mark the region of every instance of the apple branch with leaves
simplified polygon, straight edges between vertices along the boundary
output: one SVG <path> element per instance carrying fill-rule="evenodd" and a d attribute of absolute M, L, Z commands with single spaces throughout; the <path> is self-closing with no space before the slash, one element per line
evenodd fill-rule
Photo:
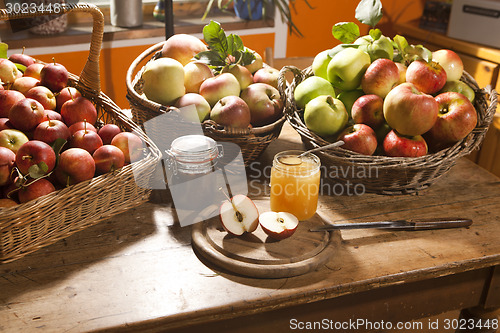
<path fill-rule="evenodd" d="M 218 75 L 224 67 L 234 64 L 239 64 L 243 66 L 251 64 L 255 60 L 255 56 L 252 51 L 244 46 L 242 40 L 238 35 L 232 34 L 226 37 L 226 33 L 218 22 L 211 20 L 203 29 L 203 33 L 204 39 L 208 46 L 209 50 L 198 53 L 195 58 L 206 64 Z"/>

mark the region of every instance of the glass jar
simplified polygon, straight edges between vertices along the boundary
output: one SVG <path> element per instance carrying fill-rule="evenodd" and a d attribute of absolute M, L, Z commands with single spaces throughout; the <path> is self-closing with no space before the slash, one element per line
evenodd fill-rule
<path fill-rule="evenodd" d="M 220 182 L 216 168 L 217 160 L 223 156 L 222 146 L 216 144 L 214 140 L 208 137 L 201 135 L 186 135 L 178 138 L 173 141 L 170 148 L 167 152 L 167 156 L 166 161 L 167 165 L 166 172 L 168 187 L 172 196 L 175 209 L 181 226 L 189 225 L 203 220 L 213 215 L 213 212 L 218 210 L 219 205 L 215 205 L 214 201 L 217 196 L 222 194 L 219 192 Z"/>
<path fill-rule="evenodd" d="M 281 211 L 288 212 L 295 215 L 300 220 L 306 220 L 310 218 L 316 213 L 320 182 L 320 168 L 321 164 L 319 159 L 315 154 L 308 153 L 300 157 L 298 156 L 304 151 L 284 151 L 275 155 L 271 172 L 270 208 L 274 211 Z"/>

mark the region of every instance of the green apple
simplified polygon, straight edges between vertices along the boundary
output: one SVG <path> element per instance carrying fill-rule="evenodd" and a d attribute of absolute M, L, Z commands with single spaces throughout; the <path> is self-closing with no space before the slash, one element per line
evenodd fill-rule
<path fill-rule="evenodd" d="M 352 107 L 355 101 L 360 97 L 364 95 L 364 94 L 363 90 L 359 89 L 354 89 L 356 90 L 343 91 L 338 94 L 337 98 L 342 101 L 349 115 L 351 117 L 351 113 Z"/>
<path fill-rule="evenodd" d="M 321 95 L 329 95 L 336 96 L 334 88 L 331 83 L 327 80 L 318 76 L 310 76 L 303 81 L 299 83 L 295 89 L 294 94 L 294 98 L 298 107 L 301 109 L 305 107 L 308 102 L 312 100 L 312 99 Z"/>
<path fill-rule="evenodd" d="M 308 129 L 321 136 L 328 137 L 336 134 L 343 130 L 347 124 L 348 120 L 348 114 L 344 105 L 340 100 L 335 98 L 330 95 L 322 95 L 313 99 L 306 105 L 304 113 L 304 120 Z"/>
<path fill-rule="evenodd" d="M 172 58 L 164 58 L 166 57 L 157 59 L 146 64 L 142 77 L 144 82 L 143 91 L 146 97 L 150 100 L 163 105 L 171 105 L 180 97 L 185 94 L 184 77 L 184 69 L 182 64 L 178 61 Z"/>
<path fill-rule="evenodd" d="M 327 71 L 328 81 L 330 81 L 334 87 L 338 88 L 341 90 L 352 90 L 356 89 L 360 86 L 363 75 L 371 63 L 370 56 L 364 51 L 354 48 L 346 48 L 336 54 L 328 64 Z"/>
<path fill-rule="evenodd" d="M 475 93 L 473 89 L 463 81 L 457 81 L 447 81 L 446 83 L 439 93 L 448 92 L 457 92 L 462 94 L 467 97 L 470 101 L 472 104 L 474 101 L 475 97 Z"/>
<path fill-rule="evenodd" d="M 382 36 L 375 40 L 370 35 L 366 35 L 358 38 L 353 44 L 359 45 L 359 49 L 367 52 L 370 56 L 372 62 L 379 58 L 385 58 L 393 61 L 394 49 L 392 42 L 388 37 Z"/>
<path fill-rule="evenodd" d="M 327 79 L 327 69 L 328 65 L 332 58 L 329 54 L 331 50 L 329 49 L 321 52 L 317 54 L 314 58 L 312 63 L 311 68 L 315 76 L 318 76 Z"/>

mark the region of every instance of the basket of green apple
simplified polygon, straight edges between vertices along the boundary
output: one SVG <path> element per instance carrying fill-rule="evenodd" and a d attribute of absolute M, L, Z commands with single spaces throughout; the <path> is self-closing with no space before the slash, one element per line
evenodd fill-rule
<path fill-rule="evenodd" d="M 96 6 L 87 4 L 56 4 L 39 11 L 31 11 L 26 14 L 0 9 L 0 20 L 24 19 L 39 15 L 60 14 L 75 11 L 93 15 L 93 28 L 88 58 L 80 76 L 68 72 L 65 66 L 56 62 L 44 63 L 24 53 L 13 53 L 8 56 L 8 44 L 0 44 L 0 112 L 0 264 L 13 261 L 95 224 L 147 201 L 151 192 L 150 184 L 154 169 L 161 157 L 160 151 L 145 133 L 107 96 L 100 91 L 99 60 L 104 28 L 104 16 Z"/>
<path fill-rule="evenodd" d="M 235 148 L 240 149 L 245 165 L 256 159 L 273 140 L 277 138 L 286 119 L 283 110 L 285 96 L 280 94 L 277 83 L 279 70 L 266 65 L 258 53 L 244 46 L 240 36 L 232 34 L 227 36 L 219 23 L 212 21 L 203 28 L 204 42 L 199 38 L 186 34 L 175 34 L 163 42 L 153 45 L 136 58 L 129 68 L 126 76 L 127 96 L 135 122 L 142 126 L 151 138 L 166 132 L 186 134 L 200 129 L 206 135 L 217 141 L 230 142 L 236 144 Z M 159 116 L 163 117 L 150 121 Z"/>
<path fill-rule="evenodd" d="M 497 102 L 497 92 L 490 87 L 480 89 L 473 77 L 463 70 L 463 64 L 459 56 L 452 50 L 443 49 L 432 52 L 421 45 L 410 45 L 403 36 L 398 35 L 391 39 L 383 35 L 379 29 L 371 29 L 369 35 L 361 36 L 354 23 L 339 23 L 333 27 L 334 35 L 343 43 L 321 52 L 315 57 L 311 66 L 302 71 L 290 66 L 281 69 L 280 78 L 288 71 L 294 72 L 294 79 L 289 88 L 285 109 L 288 120 L 300 135 L 307 149 L 323 146 L 334 141 L 341 140 L 345 143 L 337 148 L 327 149 L 317 152 L 324 166 L 326 179 L 342 185 L 357 188 L 358 192 L 367 192 L 383 194 L 400 194 L 415 193 L 428 187 L 448 171 L 460 157 L 468 154 L 479 147 L 495 114 Z"/>

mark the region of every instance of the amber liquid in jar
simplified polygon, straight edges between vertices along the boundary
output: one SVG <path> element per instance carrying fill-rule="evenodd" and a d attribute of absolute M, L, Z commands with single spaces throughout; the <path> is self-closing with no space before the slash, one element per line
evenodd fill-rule
<path fill-rule="evenodd" d="M 271 173 L 270 207 L 272 211 L 281 211 L 288 212 L 296 216 L 300 220 L 306 220 L 310 218 L 315 214 L 317 207 L 320 182 L 320 162 L 318 156 L 311 154 L 307 154 L 301 157 L 298 157 L 301 151 L 286 151 L 277 154 L 274 158 Z"/>

